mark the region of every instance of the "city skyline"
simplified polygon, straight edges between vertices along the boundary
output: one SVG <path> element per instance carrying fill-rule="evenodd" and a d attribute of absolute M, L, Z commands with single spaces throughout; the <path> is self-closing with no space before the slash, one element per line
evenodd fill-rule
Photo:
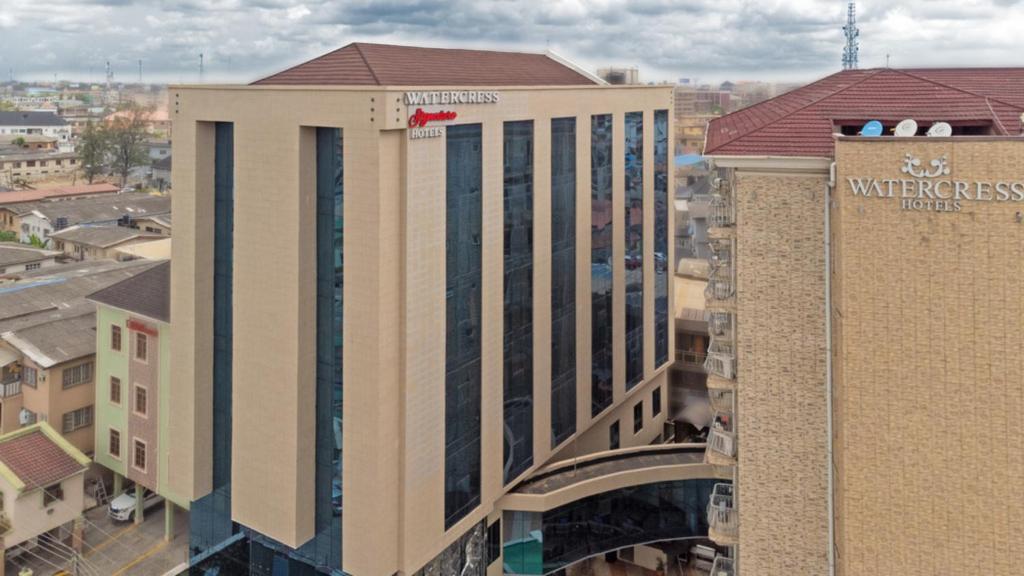
<path fill-rule="evenodd" d="M 534 52 L 549 49 L 592 70 L 600 66 L 639 66 L 643 82 L 675 81 L 684 76 L 712 83 L 731 80 L 809 81 L 840 69 L 846 2 L 803 0 L 796 2 L 751 2 L 746 0 L 665 2 L 658 0 L 624 3 L 593 1 L 555 1 L 539 14 L 526 2 L 477 3 L 428 0 L 379 2 L 322 0 L 63 0 L 49 6 L 45 17 L 28 0 L 7 0 L 0 8 L 0 77 L 29 81 L 67 80 L 85 82 L 103 82 L 106 62 L 110 60 L 115 82 L 138 82 L 141 59 L 143 82 L 193 83 L 199 81 L 199 53 L 204 54 L 204 82 L 248 82 L 355 41 L 446 47 L 477 47 Z M 970 3 L 918 0 L 899 2 L 862 1 L 857 4 L 862 43 L 860 67 L 905 67 L 1009 65 L 1023 44 L 1014 31 L 1024 22 L 1024 2 L 1017 0 L 981 0 Z"/>

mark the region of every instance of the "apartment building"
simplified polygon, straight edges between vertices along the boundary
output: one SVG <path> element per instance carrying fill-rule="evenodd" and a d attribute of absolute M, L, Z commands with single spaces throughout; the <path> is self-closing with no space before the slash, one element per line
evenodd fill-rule
<path fill-rule="evenodd" d="M 165 538 L 170 539 L 174 533 L 174 505 L 188 509 L 189 501 L 175 492 L 168 483 L 169 421 L 170 375 L 170 262 L 162 262 L 136 275 L 98 291 L 88 298 L 96 304 L 96 392 L 95 461 L 114 473 L 113 494 L 120 494 L 126 479 L 134 483 L 137 491 L 141 488 L 148 489 L 165 498 Z M 134 521 L 141 524 L 144 516 L 143 499 L 136 493 Z"/>
<path fill-rule="evenodd" d="M 722 464 L 735 465 L 734 492 L 720 494 L 721 514 L 710 527 L 713 540 L 737 547 L 738 572 L 744 576 L 794 574 L 1013 575 L 1024 565 L 1024 502 L 1016 489 L 1023 474 L 1020 413 L 1024 406 L 1024 314 L 1018 289 L 1024 284 L 1024 185 L 1021 168 L 1024 157 L 1024 69 L 849 70 L 710 123 L 706 151 L 720 173 L 711 210 L 711 269 L 707 290 L 710 338 L 707 387 L 734 396 L 720 428 L 732 438 L 731 450 L 716 450 Z"/>
<path fill-rule="evenodd" d="M 718 476 L 704 460 L 704 445 L 662 445 L 674 335 L 671 325 L 671 87 L 610 86 L 555 55 L 354 44 L 247 86 L 175 86 L 171 90 L 174 139 L 175 225 L 171 295 L 173 313 L 169 484 L 191 500 L 193 570 L 235 561 L 260 574 L 341 573 L 356 575 L 548 573 L 601 553 L 652 541 L 707 536 L 706 505 Z M 593 518 L 576 530 L 563 529 L 580 518 Z"/>

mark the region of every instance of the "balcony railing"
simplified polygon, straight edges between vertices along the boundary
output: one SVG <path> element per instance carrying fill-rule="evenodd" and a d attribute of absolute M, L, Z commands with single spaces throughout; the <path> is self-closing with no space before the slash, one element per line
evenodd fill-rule
<path fill-rule="evenodd" d="M 0 381 L 0 398 L 5 398 L 17 395 L 21 393 L 21 387 L 22 383 L 20 377 L 19 378 Z"/>
<path fill-rule="evenodd" d="M 716 412 L 726 412 L 731 413 L 734 409 L 733 402 L 734 394 L 732 390 L 710 388 L 708 391 L 709 400 L 713 410 Z"/>
<path fill-rule="evenodd" d="M 735 224 L 734 210 L 729 196 L 721 194 L 713 194 L 709 208 L 709 226 L 717 228 L 722 228 L 732 226 Z"/>
<path fill-rule="evenodd" d="M 714 561 L 709 576 L 735 576 L 734 559 L 721 556 L 717 556 Z"/>
<path fill-rule="evenodd" d="M 711 374 L 717 375 L 723 378 L 731 380 L 735 378 L 735 350 L 731 342 L 726 341 L 722 341 L 716 338 L 712 338 L 704 365 L 705 371 Z"/>
<path fill-rule="evenodd" d="M 707 516 L 709 527 L 715 535 L 727 537 L 735 537 L 738 533 L 739 516 L 734 506 L 734 488 L 732 484 L 720 483 L 714 486 L 707 510 Z"/>
<path fill-rule="evenodd" d="M 707 443 L 707 449 L 723 456 L 730 458 L 734 458 L 736 454 L 736 438 L 733 425 L 733 415 L 729 412 L 719 412 L 715 416 L 709 431 Z"/>
<path fill-rule="evenodd" d="M 702 351 L 682 350 L 676 350 L 676 361 L 684 367 L 698 370 L 702 370 L 706 361 L 706 353 Z"/>
<path fill-rule="evenodd" d="M 731 267 L 727 266 L 717 266 L 712 269 L 709 275 L 708 283 L 705 292 L 705 297 L 713 300 L 724 301 L 731 299 L 735 293 L 735 289 L 733 281 Z"/>
<path fill-rule="evenodd" d="M 733 314 L 729 312 L 708 312 L 708 326 L 710 335 L 718 339 L 728 341 L 732 341 L 734 332 L 733 321 Z"/>

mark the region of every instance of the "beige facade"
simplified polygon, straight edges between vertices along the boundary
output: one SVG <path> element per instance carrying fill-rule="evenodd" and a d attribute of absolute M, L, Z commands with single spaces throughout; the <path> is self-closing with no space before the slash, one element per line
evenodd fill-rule
<path fill-rule="evenodd" d="M 842 576 L 901 573 L 910 576 L 988 574 L 1002 576 L 1018 575 L 1024 565 L 1024 501 L 1019 490 L 1024 473 L 1024 305 L 1020 294 L 1024 281 L 1024 183 L 1004 201 L 995 185 L 1024 181 L 1024 140 L 966 138 L 937 140 L 839 141 L 836 148 L 837 172 L 832 234 L 834 244 L 833 299 L 836 477 L 837 573 Z M 855 196 L 849 179 L 966 182 L 958 211 L 905 210 L 901 190 L 887 198 Z M 921 168 L 934 171 L 930 161 L 946 158 L 949 174 L 915 179 L 903 172 L 907 153 L 921 161 Z M 979 201 L 977 182 L 993 186 Z M 949 196 L 940 184 L 938 194 Z"/>
<path fill-rule="evenodd" d="M 839 137 L 834 159 L 720 156 L 714 162 L 728 173 L 732 215 L 728 228 L 712 228 L 708 235 L 731 242 L 736 335 L 736 492 L 738 564 L 742 576 L 831 573 L 847 576 L 866 574 L 971 575 L 982 571 L 1003 576 L 1019 573 L 1024 545 L 1017 527 L 1024 521 L 1024 502 L 1015 491 L 1024 472 L 1019 415 L 1024 397 L 1024 313 L 1019 295 L 1024 238 L 1023 141 L 1019 138 L 982 137 L 861 139 Z"/>
<path fill-rule="evenodd" d="M 500 517 L 499 503 L 511 486 L 502 484 L 503 220 L 502 122 L 534 120 L 533 465 L 521 478 L 547 463 L 608 448 L 608 425 L 621 419 L 621 447 L 648 444 L 660 436 L 666 410 L 653 417 L 649 400 L 653 387 L 667 388 L 667 365 L 655 366 L 653 322 L 644 327 L 644 382 L 625 391 L 624 112 L 644 111 L 644 206 L 654 215 L 653 110 L 672 110 L 672 87 L 500 88 L 500 104 L 459 105 L 457 123 L 482 123 L 483 168 L 482 375 L 482 504 L 447 531 L 444 523 L 445 385 L 445 137 L 409 139 L 403 87 L 173 87 L 171 97 L 175 128 L 173 212 L 180 232 L 173 245 L 172 304 L 176 323 L 171 349 L 176 393 L 171 396 L 169 480 L 174 489 L 197 499 L 211 488 L 212 404 L 213 121 L 234 122 L 234 301 L 232 511 L 235 520 L 293 547 L 313 537 L 315 266 L 309 247 L 314 246 L 314 127 L 341 127 L 344 139 L 345 189 L 343 569 L 354 575 L 412 574 L 483 519 Z M 554 451 L 550 447 L 551 344 L 550 119 L 572 116 L 577 118 L 577 434 Z M 614 113 L 614 405 L 592 419 L 590 407 L 590 115 Z M 654 258 L 644 258 L 644 318 L 654 318 Z M 644 252 L 654 253 L 654 217 L 644 216 Z M 633 435 L 632 410 L 638 400 L 645 401 L 643 430 Z"/>

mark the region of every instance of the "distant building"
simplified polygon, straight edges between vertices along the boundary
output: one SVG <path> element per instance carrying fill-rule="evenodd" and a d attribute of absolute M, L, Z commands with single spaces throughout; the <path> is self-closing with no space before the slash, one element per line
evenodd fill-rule
<path fill-rule="evenodd" d="M 173 156 L 169 155 L 153 162 L 151 166 L 151 171 L 152 185 L 161 190 L 169 190 L 171 187 L 172 157 Z"/>
<path fill-rule="evenodd" d="M 53 112 L 0 111 L 0 135 L 41 135 L 55 137 L 59 143 L 59 149 L 63 152 L 72 152 L 74 148 L 71 137 L 71 126 L 62 118 Z"/>
<path fill-rule="evenodd" d="M 97 354 L 97 439 L 96 462 L 115 473 L 114 492 L 118 494 L 125 478 L 165 498 L 165 518 L 173 518 L 173 505 L 189 509 L 189 499 L 168 484 L 169 416 L 162 412 L 169 405 L 170 387 L 170 262 L 163 262 L 135 276 L 94 293 L 88 298 L 97 304 L 96 350 Z M 173 524 L 165 524 L 168 536 L 173 535 Z M 136 521 L 142 521 L 142 510 L 136 507 Z"/>
<path fill-rule="evenodd" d="M 84 478 L 91 461 L 83 452 L 68 443 L 47 423 L 41 422 L 0 436 L 0 530 L 3 534 L 3 547 L 0 551 L 0 563 L 35 548 L 52 550 L 56 544 L 70 544 L 74 550 L 81 551 L 84 525 L 82 515 L 86 505 L 84 486 Z"/>
<path fill-rule="evenodd" d="M 124 258 L 119 250 L 129 246 L 162 238 L 162 234 L 151 232 L 146 232 L 133 228 L 109 224 L 96 226 L 90 225 L 80 225 L 72 226 L 50 234 L 51 245 L 56 250 L 62 251 L 66 256 L 74 260 L 94 260 L 109 259 L 116 260 Z"/>
<path fill-rule="evenodd" d="M 640 84 L 639 71 L 639 67 L 610 67 L 598 69 L 597 76 L 604 80 L 609 84 L 616 85 L 631 85 Z"/>
<path fill-rule="evenodd" d="M 104 195 L 66 200 L 47 200 L 0 205 L 0 223 L 7 222 L 4 229 L 18 232 L 21 242 L 29 242 L 33 235 L 45 243 L 52 232 L 77 225 L 123 225 L 131 228 L 132 219 L 171 214 L 171 201 L 169 196 L 135 192 L 113 195 Z"/>
<path fill-rule="evenodd" d="M 2 284 L 4 275 L 50 267 L 57 264 L 56 259 L 62 252 L 40 249 L 18 243 L 6 242 L 0 242 L 0 282 Z"/>

